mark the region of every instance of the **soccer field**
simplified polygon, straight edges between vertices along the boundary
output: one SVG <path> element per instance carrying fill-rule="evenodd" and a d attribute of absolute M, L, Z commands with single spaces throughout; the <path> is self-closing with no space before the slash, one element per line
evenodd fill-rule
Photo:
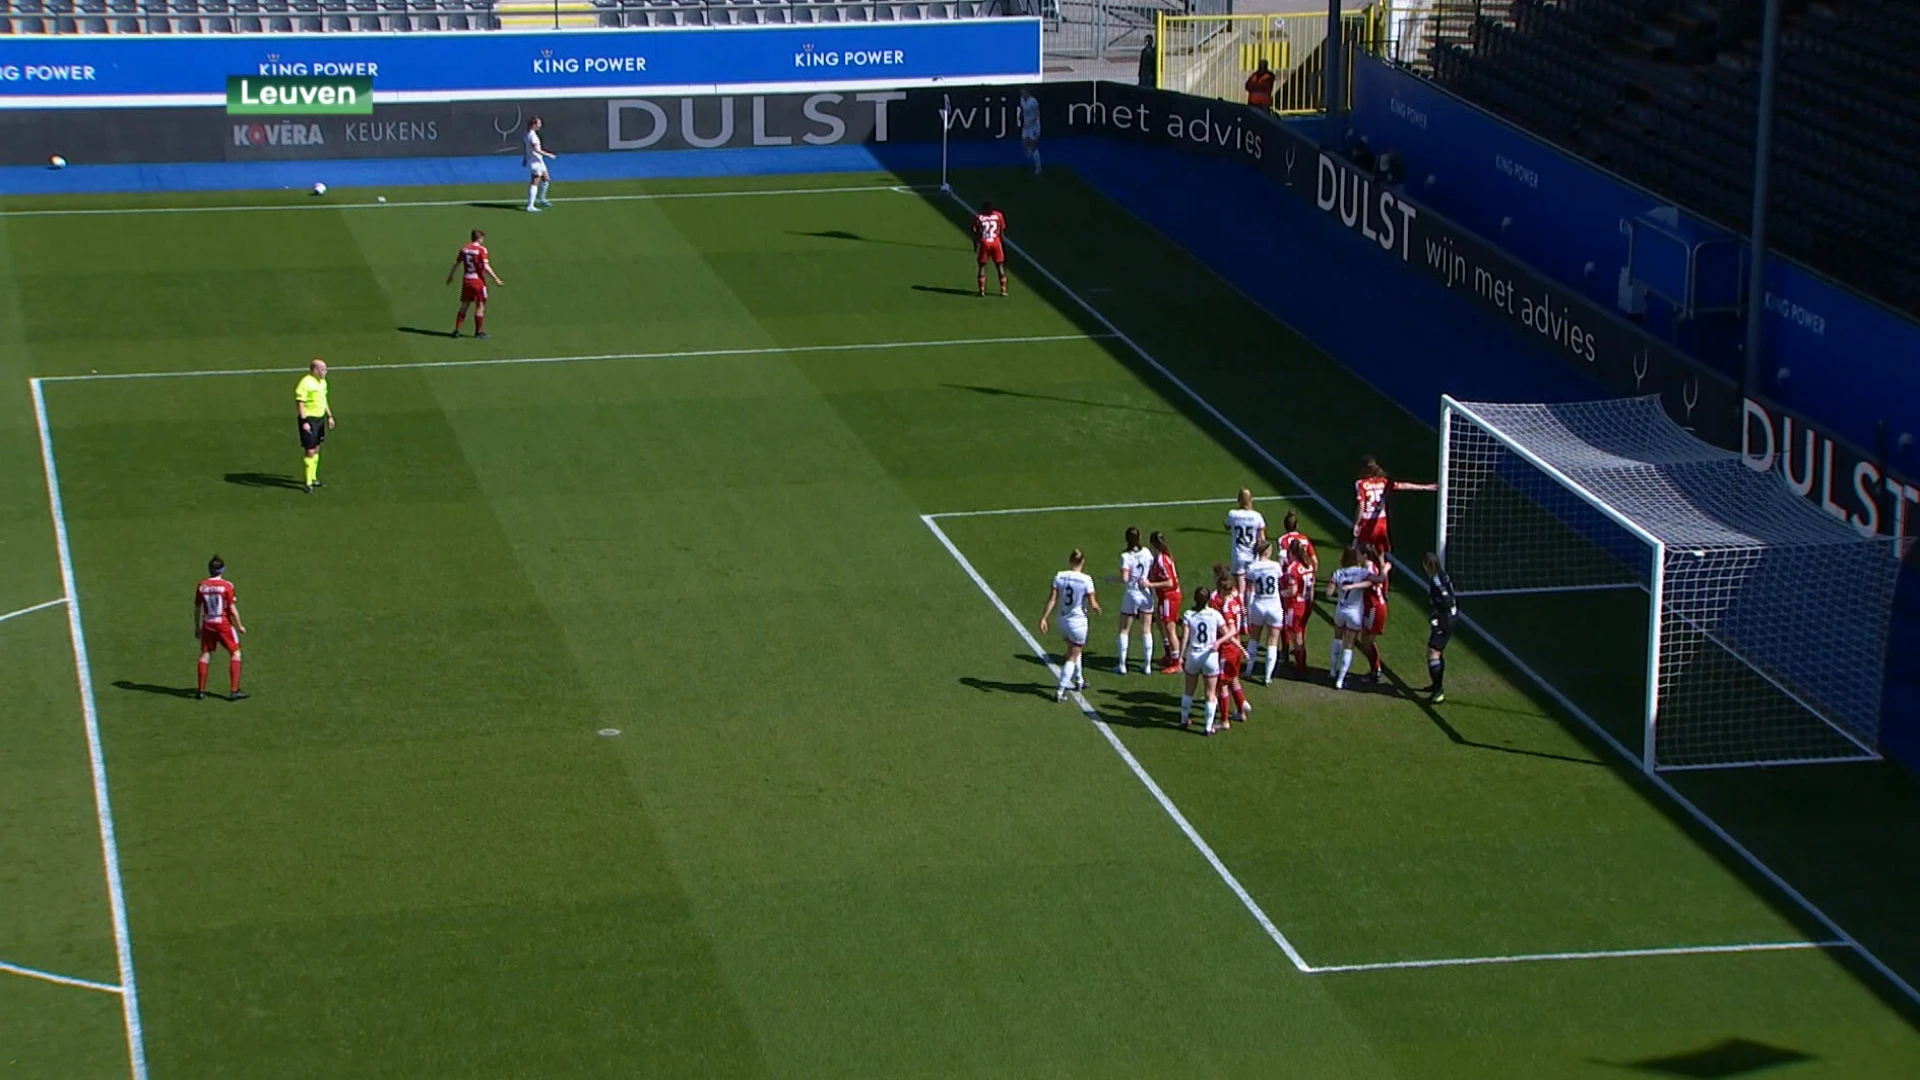
<path fill-rule="evenodd" d="M 1397 595 L 1382 687 L 1336 694 L 1319 679 L 1251 688 L 1254 721 L 1210 740 L 1178 730 L 1176 678 L 1112 674 L 1113 618 L 1095 619 L 1083 703 L 1056 704 L 1033 622 L 1069 547 L 1109 574 L 1126 526 L 1164 530 L 1192 580 L 1227 553 L 1222 514 L 1241 485 L 1334 551 L 1362 452 L 1411 477 L 1434 469 L 1432 417 L 1411 417 L 1071 175 L 956 174 L 956 193 L 1008 212 L 1013 296 L 977 299 L 959 203 L 886 174 L 573 185 L 552 213 L 512 214 L 496 190 L 227 194 L 5 200 L 0 215 L 0 549 L 0 1075 L 24 1077 L 1249 1076 L 1449 1078 L 1919 1074 L 1917 785 L 1892 765 L 1689 774 L 1664 790 L 1607 744 L 1636 745 L 1644 599 L 1490 603 L 1470 609 L 1552 692 L 1479 633 L 1455 637 L 1444 706 L 1404 692 L 1425 683 L 1422 595 Z M 245 611 L 247 702 L 192 701 L 191 587 L 218 551 Z M 314 495 L 301 493 L 291 391 L 309 356 L 327 358 L 338 420 Z M 471 228 L 485 228 L 499 274 L 484 340 L 452 339 L 447 265 Z M 1395 503 L 1399 545 L 1416 556 L 1432 531 L 1431 500 Z M 1323 674 L 1329 623 L 1317 618 L 1308 659 Z"/>

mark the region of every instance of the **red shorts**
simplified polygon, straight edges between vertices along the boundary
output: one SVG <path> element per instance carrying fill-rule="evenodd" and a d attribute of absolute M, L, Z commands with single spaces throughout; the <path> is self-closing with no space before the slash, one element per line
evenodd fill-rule
<path fill-rule="evenodd" d="M 1306 601 L 1296 601 L 1287 607 L 1285 614 L 1284 630 L 1290 633 L 1296 633 L 1303 632 L 1307 625 L 1310 613 L 1310 603 Z"/>
<path fill-rule="evenodd" d="M 483 304 L 488 300 L 486 284 L 483 280 L 475 278 L 463 278 L 462 282 L 460 302 L 464 304 L 477 303 Z"/>
<path fill-rule="evenodd" d="M 218 623 L 203 623 L 200 630 L 200 648 L 203 653 L 210 653 L 220 648 L 224 648 L 230 653 L 237 653 L 240 648 L 238 636 L 231 623 L 222 621 Z"/>
<path fill-rule="evenodd" d="M 1221 666 L 1220 678 L 1224 681 L 1239 679 L 1245 658 L 1244 652 L 1236 642 L 1229 641 L 1222 644 L 1219 651 Z"/>
<path fill-rule="evenodd" d="M 1180 621 L 1182 614 L 1180 606 L 1180 598 L 1177 591 L 1169 589 L 1162 593 L 1156 603 L 1156 612 L 1160 622 L 1171 624 Z"/>
<path fill-rule="evenodd" d="M 1386 605 L 1370 598 L 1365 601 L 1363 609 L 1362 632 L 1374 636 L 1382 634 L 1386 630 L 1388 609 Z"/>
<path fill-rule="evenodd" d="M 1359 547 L 1370 547 L 1384 555 L 1390 551 L 1388 528 L 1386 518 L 1358 521 L 1354 529 L 1355 545 Z"/>
<path fill-rule="evenodd" d="M 989 263 L 1000 264 L 1004 263 L 1004 255 L 1001 243 L 997 241 L 976 244 L 976 251 L 978 263 L 982 265 Z"/>

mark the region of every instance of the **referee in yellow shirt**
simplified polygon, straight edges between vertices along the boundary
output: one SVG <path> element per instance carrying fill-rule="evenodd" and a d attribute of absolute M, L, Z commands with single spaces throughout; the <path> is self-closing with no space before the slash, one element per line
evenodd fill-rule
<path fill-rule="evenodd" d="M 296 396 L 299 434 L 304 453 L 304 492 L 311 494 L 314 488 L 322 485 L 318 477 L 320 447 L 335 421 L 329 405 L 326 362 L 317 358 L 311 361 L 309 372 L 297 383 Z"/>

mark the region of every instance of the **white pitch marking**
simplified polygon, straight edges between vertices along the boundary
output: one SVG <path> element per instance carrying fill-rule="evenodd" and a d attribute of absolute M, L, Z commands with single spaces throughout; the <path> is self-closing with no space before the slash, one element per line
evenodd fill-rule
<path fill-rule="evenodd" d="M 39 217 L 261 212 L 332 210 L 459 207 L 490 201 L 483 198 L 467 199 L 343 203 L 320 201 L 310 201 L 277 205 L 258 205 L 29 209 L 0 211 L 0 218 Z M 629 201 L 652 201 L 735 197 L 753 197 L 905 191 L 915 193 L 938 189 L 909 185 L 849 185 L 829 187 L 779 189 L 643 193 L 569 197 L 553 200 L 561 204 Z"/>
<path fill-rule="evenodd" d="M 839 344 L 726 348 L 640 353 L 620 353 L 541 357 L 495 358 L 407 363 L 331 365 L 331 372 L 427 370 L 449 368 L 652 360 L 676 360 L 760 356 L 1036 344 L 1109 340 L 1112 334 L 1060 334 L 1050 335 Z M 284 375 L 301 370 L 293 367 L 222 369 L 95 374 L 39 377 L 45 383 L 85 382 L 256 375 Z"/>
<path fill-rule="evenodd" d="M 64 604 L 67 600 L 63 597 L 0 615 L 0 623 L 19 617 Z"/>
<path fill-rule="evenodd" d="M 1718 945 L 1666 947 L 1433 959 L 1317 966 L 1311 968 L 1309 974 L 1326 974 L 1394 970 L 1408 970 L 1606 959 L 1797 951 L 1850 947 L 1845 941 L 1816 941 L 1768 942 Z"/>
<path fill-rule="evenodd" d="M 1081 693 L 1073 692 L 1073 701 L 1140 781 L 1275 944 L 1279 947 L 1298 970 L 1309 973 L 1312 969 L 1298 951 L 1226 866 L 1197 830 Z M 921 515 L 921 520 L 977 587 L 988 599 L 1034 654 L 1058 678 L 1060 669 L 1051 662 L 1045 649 L 1003 601 L 942 529 L 932 515 Z"/>
<path fill-rule="evenodd" d="M 1048 513 L 1210 505 L 1230 505 L 1235 501 L 1230 498 L 1129 502 L 976 510 L 935 513 L 926 516 L 936 519 L 1037 514 Z M 1290 501 L 1308 496 L 1267 495 L 1257 497 L 1256 501 Z"/>
<path fill-rule="evenodd" d="M 124 1023 L 132 1080 L 146 1080 L 148 1071 L 117 842 L 92 677 L 51 432 L 41 379 L 30 379 L 30 386 L 37 424 L 44 473 L 67 612 L 72 649 L 87 745 L 105 878 L 114 937 Z"/>
<path fill-rule="evenodd" d="M 1685 796 L 1656 771 L 1647 769 L 1636 755 L 1517 654 L 1463 612 L 1459 620 L 1572 717 L 1612 748 L 1622 759 L 1639 767 L 1644 778 L 1848 947 L 1906 997 L 1920 1004 L 1920 991 L 1891 968 Z M 1330 501 L 1310 488 L 1299 476 L 1124 332 L 1109 318 L 1008 238 L 1006 245 L 1135 354 L 1286 479 L 1304 491 L 1335 520 L 1350 525 L 1352 520 Z M 1397 556 L 1392 556 L 1395 564 L 1414 578 L 1421 576 Z M 968 213 L 974 209 L 954 191 L 947 194 Z"/>
<path fill-rule="evenodd" d="M 95 981 L 68 976 L 0 961 L 0 974 L 12 975 L 59 985 L 92 990 L 118 995 L 122 992 L 120 987 Z"/>

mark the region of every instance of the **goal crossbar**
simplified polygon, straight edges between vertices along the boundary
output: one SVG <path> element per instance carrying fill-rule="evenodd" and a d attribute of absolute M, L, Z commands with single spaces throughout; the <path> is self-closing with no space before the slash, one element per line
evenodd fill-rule
<path fill-rule="evenodd" d="M 1880 685 L 1897 560 L 1889 543 L 1862 534 L 1803 500 L 1776 474 L 1755 472 L 1735 453 L 1706 444 L 1672 422 L 1657 397 L 1542 405 L 1465 402 L 1443 397 L 1437 554 L 1446 562 L 1462 597 L 1534 597 L 1551 604 L 1557 595 L 1642 590 L 1647 595 L 1643 757 L 1649 770 L 1877 758 Z"/>

